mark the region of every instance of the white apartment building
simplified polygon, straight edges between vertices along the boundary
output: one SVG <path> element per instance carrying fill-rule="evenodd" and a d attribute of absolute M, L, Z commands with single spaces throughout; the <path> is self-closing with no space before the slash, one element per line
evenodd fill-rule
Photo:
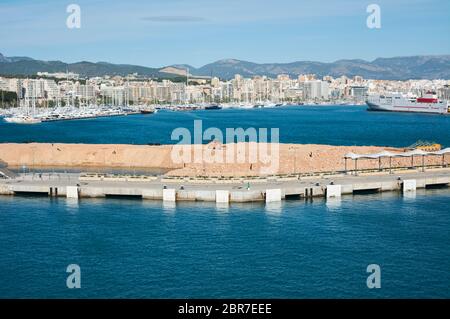
<path fill-rule="evenodd" d="M 41 99 L 46 98 L 45 89 L 45 80 L 41 79 L 37 80 L 31 79 L 27 79 L 23 81 L 23 88 L 25 89 L 25 93 L 24 97 L 27 98 L 34 98 Z"/>
<path fill-rule="evenodd" d="M 314 80 L 316 81 L 308 81 L 304 82 L 304 99 L 307 100 L 328 99 L 330 94 L 329 86 L 329 82 L 318 80 Z"/>
<path fill-rule="evenodd" d="M 92 85 L 86 84 L 80 84 L 77 83 L 76 87 L 75 85 L 75 94 L 80 98 L 87 99 L 91 99 L 95 98 L 96 94 L 96 87 Z"/>
<path fill-rule="evenodd" d="M 61 96 L 59 87 L 55 81 L 53 80 L 45 80 L 44 83 L 44 89 L 46 93 L 48 99 L 54 100 L 60 98 Z"/>

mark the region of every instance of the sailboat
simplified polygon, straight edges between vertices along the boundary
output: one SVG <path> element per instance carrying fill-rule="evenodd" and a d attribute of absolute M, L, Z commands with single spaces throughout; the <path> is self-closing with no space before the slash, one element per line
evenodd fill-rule
<path fill-rule="evenodd" d="M 8 123 L 21 124 L 34 124 L 41 123 L 40 119 L 35 117 L 36 110 L 35 91 L 33 87 L 33 94 L 31 98 L 31 102 L 33 110 L 31 116 L 29 113 L 29 105 L 30 101 L 28 95 L 25 99 L 25 114 L 19 114 L 17 115 L 4 118 L 4 121 Z"/>

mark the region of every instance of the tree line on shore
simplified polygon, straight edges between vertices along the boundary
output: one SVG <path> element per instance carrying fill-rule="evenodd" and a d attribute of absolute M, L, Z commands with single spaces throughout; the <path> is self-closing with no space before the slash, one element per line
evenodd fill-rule
<path fill-rule="evenodd" d="M 5 108 L 16 107 L 18 103 L 17 95 L 16 92 L 13 92 L 0 90 L 0 108 Z"/>

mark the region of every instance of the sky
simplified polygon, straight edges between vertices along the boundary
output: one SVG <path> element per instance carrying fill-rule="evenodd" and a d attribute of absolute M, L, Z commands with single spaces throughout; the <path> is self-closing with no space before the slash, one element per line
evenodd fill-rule
<path fill-rule="evenodd" d="M 70 62 L 86 61 L 144 65 L 150 67 L 160 67 L 175 64 L 188 64 L 198 67 L 217 60 L 231 58 L 259 63 L 305 61 L 331 62 L 341 59 L 357 59 L 372 60 L 379 57 L 450 54 L 450 0 L 444 0 L 203 0 L 129 0 L 123 1 L 101 0 L 42 0 L 38 1 L 20 0 L 0 0 L 0 52 L 7 56 L 27 56 L 37 59 Z M 81 29 L 71 29 L 67 27 L 67 6 L 73 3 L 81 7 Z M 371 4 L 378 4 L 381 10 L 381 29 L 371 29 L 367 27 L 367 7 Z"/>

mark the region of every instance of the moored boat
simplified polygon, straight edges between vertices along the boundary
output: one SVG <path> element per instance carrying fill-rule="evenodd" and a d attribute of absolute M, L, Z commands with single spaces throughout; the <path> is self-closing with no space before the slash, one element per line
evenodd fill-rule
<path fill-rule="evenodd" d="M 222 109 L 222 107 L 218 105 L 209 105 L 205 107 L 205 110 L 218 110 Z"/>
<path fill-rule="evenodd" d="M 139 108 L 139 112 L 142 114 L 151 114 L 155 113 L 155 109 L 152 107 L 144 106 Z"/>
<path fill-rule="evenodd" d="M 40 119 L 28 116 L 11 116 L 13 117 L 8 117 L 4 118 L 4 121 L 8 123 L 21 124 L 34 124 L 41 123 L 41 121 Z"/>
<path fill-rule="evenodd" d="M 422 97 L 414 98 L 406 97 L 400 94 L 376 95 L 370 95 L 366 102 L 369 110 L 376 111 L 405 112 L 417 112 L 424 113 L 447 114 L 449 106 L 447 101 L 438 99 L 435 93 L 429 92 Z"/>

